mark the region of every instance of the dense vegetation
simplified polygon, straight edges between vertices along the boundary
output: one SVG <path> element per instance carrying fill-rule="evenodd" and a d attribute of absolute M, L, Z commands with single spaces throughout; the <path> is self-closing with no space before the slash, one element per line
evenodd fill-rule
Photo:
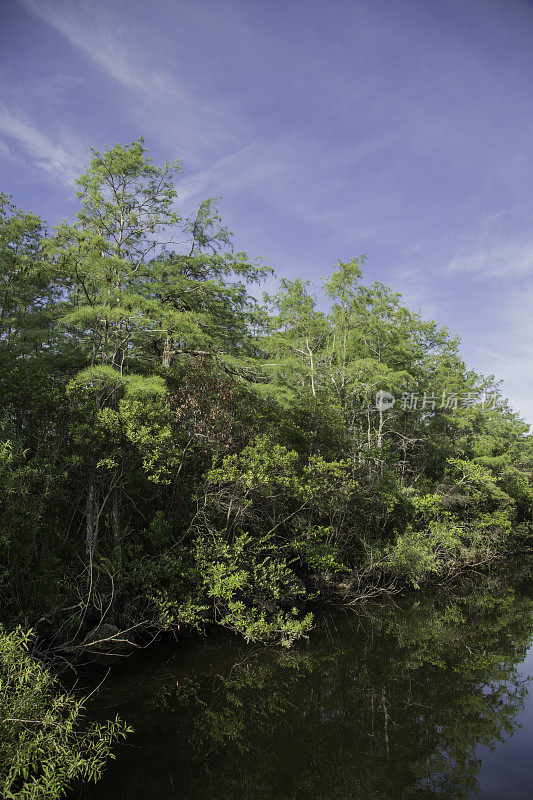
<path fill-rule="evenodd" d="M 178 214 L 173 179 L 178 163 L 155 166 L 140 142 L 96 153 L 78 182 L 79 218 L 48 232 L 40 219 L 15 207 L 6 195 L 0 198 L 0 502 L 3 522 L 0 543 L 0 618 L 6 627 L 34 627 L 50 653 L 120 651 L 163 630 L 217 623 L 252 639 L 290 644 L 313 625 L 305 601 L 330 592 L 351 602 L 392 587 L 447 577 L 466 565 L 487 560 L 531 537 L 533 443 L 526 426 L 500 396 L 497 383 L 465 368 L 457 337 L 401 305 L 401 298 L 381 283 L 363 283 L 364 256 L 336 264 L 321 288 L 329 309 L 322 311 L 304 279 L 281 280 L 277 291 L 259 301 L 253 291 L 271 270 L 234 249 L 213 200 L 205 200 L 190 219 Z M 394 406 L 375 401 L 378 391 L 395 396 Z M 24 640 L 19 639 L 16 652 L 24 660 Z"/>
<path fill-rule="evenodd" d="M 448 331 L 403 307 L 399 296 L 380 283 L 362 283 L 363 257 L 335 265 L 323 288 L 330 310 L 320 311 L 305 280 L 281 280 L 278 291 L 258 302 L 247 287 L 260 282 L 270 270 L 233 247 L 212 200 L 202 202 L 193 218 L 180 218 L 172 176 L 179 164 L 153 165 L 140 142 L 97 152 L 77 184 L 81 209 L 74 224 L 64 222 L 48 235 L 41 220 L 16 208 L 3 196 L 0 217 L 1 293 L 0 297 L 2 569 L 0 591 L 2 620 L 61 628 L 63 638 L 79 642 L 99 623 L 149 630 L 214 621 L 243 633 L 248 639 L 267 638 L 289 642 L 309 628 L 311 619 L 296 612 L 306 591 L 334 586 L 350 598 L 399 580 L 415 583 L 502 550 L 514 538 L 531 534 L 533 446 L 527 427 L 499 396 L 495 382 L 467 370 Z M 398 400 L 389 410 L 374 402 L 379 389 L 393 394 Z"/>

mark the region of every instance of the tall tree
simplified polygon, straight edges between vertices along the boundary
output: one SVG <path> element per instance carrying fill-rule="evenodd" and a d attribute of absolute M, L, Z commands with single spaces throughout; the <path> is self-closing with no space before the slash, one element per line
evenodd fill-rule
<path fill-rule="evenodd" d="M 172 173 L 179 168 L 178 162 L 167 163 L 158 168 L 146 154 L 141 140 L 129 146 L 116 145 L 103 153 L 93 151 L 93 158 L 87 170 L 77 181 L 81 207 L 76 224 L 64 223 L 58 227 L 47 251 L 60 271 L 68 296 L 62 320 L 89 359 L 91 366 L 108 365 L 122 374 L 127 364 L 136 354 L 139 336 L 152 325 L 149 306 L 139 289 L 139 280 L 148 260 L 166 240 L 170 242 L 181 217 L 174 209 L 175 192 Z"/>
<path fill-rule="evenodd" d="M 147 156 L 142 139 L 130 145 L 116 145 L 102 153 L 94 151 L 92 161 L 77 182 L 81 208 L 75 224 L 61 224 L 46 245 L 50 262 L 59 273 L 64 296 L 60 321 L 87 363 L 70 388 L 84 404 L 92 391 L 96 420 L 107 406 L 117 412 L 121 395 L 163 394 L 167 389 L 162 375 L 147 376 L 148 371 L 168 371 L 176 355 L 217 359 L 230 372 L 245 367 L 253 353 L 249 332 L 256 306 L 245 285 L 261 279 L 268 269 L 260 263 L 251 263 L 245 252 L 233 252 L 230 232 L 223 225 L 214 200 L 203 201 L 193 216 L 184 220 L 175 208 L 176 192 L 173 181 L 178 161 L 158 166 Z M 112 505 L 111 519 L 118 520 L 117 506 L 119 493 L 118 468 L 111 469 L 111 486 L 98 486 L 98 464 L 109 457 L 94 446 L 86 492 L 86 552 L 91 559 L 98 539 L 98 529 L 104 501 Z M 106 441 L 104 433 L 97 440 Z"/>
<path fill-rule="evenodd" d="M 18 357 L 41 354 L 43 342 L 50 342 L 54 302 L 57 298 L 53 290 L 50 270 L 42 258 L 41 241 L 43 234 L 43 222 L 33 214 L 17 208 L 6 194 L 0 194 L 0 346 Z"/>
<path fill-rule="evenodd" d="M 265 300 L 276 313 L 269 320 L 270 335 L 265 344 L 273 359 L 268 363 L 269 371 L 287 385 L 298 384 L 300 380 L 308 387 L 315 398 L 321 379 L 319 358 L 327 333 L 326 316 L 316 309 L 316 301 L 307 291 L 310 282 L 299 279 L 291 280 L 281 279 L 280 290 L 274 295 L 265 294 Z"/>

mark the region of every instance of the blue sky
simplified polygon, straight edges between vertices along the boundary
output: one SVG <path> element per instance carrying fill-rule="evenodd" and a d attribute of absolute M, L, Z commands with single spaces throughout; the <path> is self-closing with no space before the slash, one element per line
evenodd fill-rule
<path fill-rule="evenodd" d="M 43 216 L 51 225 L 77 212 L 72 182 L 89 158 L 88 148 L 135 140 L 142 135 L 155 160 L 180 157 L 184 168 L 177 184 L 180 208 L 186 213 L 204 197 L 221 196 L 221 210 L 239 248 L 264 258 L 282 277 L 302 276 L 318 282 L 335 263 L 367 252 L 366 278 L 382 280 L 404 294 L 405 302 L 461 334 L 463 353 L 470 367 L 503 378 L 504 393 L 527 420 L 533 423 L 533 318 L 533 3 L 522 0 L 155 0 L 149 2 L 110 0 L 0 0 L 0 190 L 11 192 L 16 203 Z"/>

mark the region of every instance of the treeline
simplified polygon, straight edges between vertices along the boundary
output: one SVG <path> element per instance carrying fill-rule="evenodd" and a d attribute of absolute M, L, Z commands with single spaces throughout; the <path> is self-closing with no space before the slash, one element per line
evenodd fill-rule
<path fill-rule="evenodd" d="M 79 215 L 49 232 L 42 221 L 2 196 L 0 207 L 0 472 L 1 540 L 0 611 L 5 626 L 30 625 L 58 646 L 96 651 L 165 629 L 219 623 L 253 640 L 293 641 L 310 628 L 313 619 L 304 608 L 307 597 L 332 592 L 350 602 L 391 587 L 443 577 L 529 541 L 531 535 L 533 443 L 526 424 L 505 404 L 494 381 L 467 370 L 451 333 L 402 306 L 400 296 L 381 283 L 363 283 L 364 257 L 336 264 L 321 288 L 330 308 L 321 311 L 306 280 L 280 280 L 278 291 L 258 301 L 251 288 L 271 272 L 263 263 L 235 250 L 213 200 L 205 200 L 190 219 L 176 212 L 175 162 L 156 167 L 140 141 L 98 152 L 78 181 Z"/>

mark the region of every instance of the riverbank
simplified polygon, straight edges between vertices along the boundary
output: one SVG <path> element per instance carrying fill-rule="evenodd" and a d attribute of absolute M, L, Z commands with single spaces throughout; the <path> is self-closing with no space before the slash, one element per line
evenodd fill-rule
<path fill-rule="evenodd" d="M 485 539 L 482 547 L 463 547 L 454 551 L 449 547 L 431 553 L 431 559 L 420 559 L 420 546 L 414 554 L 415 563 L 399 564 L 390 557 L 369 564 L 366 569 L 356 572 L 340 571 L 336 572 L 326 571 L 293 576 L 290 595 L 277 598 L 277 604 L 263 603 L 258 610 L 264 619 L 279 614 L 280 606 L 295 622 L 291 638 L 281 639 L 278 643 L 289 647 L 302 636 L 306 637 L 315 626 L 314 618 L 329 606 L 344 606 L 354 608 L 391 596 L 399 596 L 436 587 L 449 587 L 472 572 L 506 560 L 510 561 L 529 556 L 533 550 L 513 540 L 506 542 L 507 551 L 499 551 L 488 546 Z M 154 622 L 150 624 L 145 620 L 123 619 L 116 611 L 112 597 L 100 596 L 99 607 L 87 603 L 76 611 L 66 642 L 60 637 L 65 636 L 64 624 L 54 630 L 48 620 L 36 628 L 33 647 L 35 654 L 39 654 L 50 662 L 59 659 L 73 666 L 89 662 L 111 664 L 147 647 L 162 637 L 176 639 L 197 632 L 207 632 L 222 627 L 241 635 L 242 631 L 233 629 L 231 625 L 218 625 L 217 620 L 208 618 L 189 624 L 163 626 Z M 434 543 L 428 536 L 423 545 L 434 547 Z M 255 641 L 252 631 L 245 641 Z"/>

